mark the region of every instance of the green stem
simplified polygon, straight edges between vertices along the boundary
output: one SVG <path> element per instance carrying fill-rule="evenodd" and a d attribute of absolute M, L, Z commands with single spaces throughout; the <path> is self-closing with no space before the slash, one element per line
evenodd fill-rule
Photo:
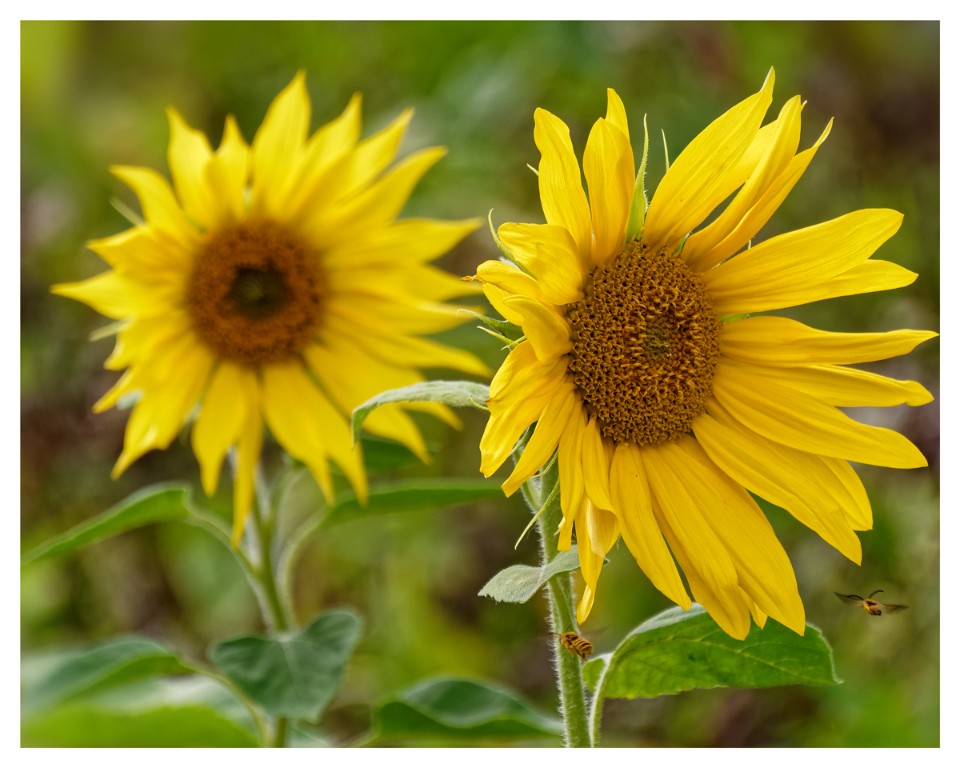
<path fill-rule="evenodd" d="M 274 520 L 270 503 L 270 498 L 259 470 L 256 475 L 257 503 L 253 505 L 252 515 L 255 528 L 250 542 L 257 548 L 255 575 L 261 589 L 267 622 L 273 632 L 280 633 L 289 630 L 293 624 L 290 608 L 282 598 L 278 585 L 276 569 L 274 565 L 272 552 L 273 546 Z"/>
<path fill-rule="evenodd" d="M 587 716 L 587 696 L 579 658 L 564 649 L 559 638 L 564 631 L 577 631 L 573 590 L 570 573 L 557 574 L 548 581 L 546 593 L 549 605 L 551 630 L 554 635 L 554 654 L 561 711 L 564 727 L 564 742 L 566 747 L 589 747 L 593 745 Z M 539 479 L 539 486 L 533 495 L 537 496 L 543 509 L 538 522 L 540 541 L 541 566 L 546 566 L 557 554 L 554 537 L 562 519 L 559 494 L 551 494 L 559 480 L 559 467 L 556 461 L 547 466 Z"/>
<path fill-rule="evenodd" d="M 256 502 L 253 506 L 252 515 L 254 526 L 250 538 L 251 546 L 257 548 L 253 573 L 259 586 L 261 602 L 265 620 L 273 634 L 283 633 L 294 627 L 295 623 L 289 603 L 283 599 L 278 583 L 278 576 L 273 557 L 273 538 L 275 527 L 275 518 L 271 503 L 271 497 L 259 468 L 255 474 Z M 274 747 L 286 747 L 289 722 L 284 716 L 273 719 L 273 731 L 268 745 Z"/>

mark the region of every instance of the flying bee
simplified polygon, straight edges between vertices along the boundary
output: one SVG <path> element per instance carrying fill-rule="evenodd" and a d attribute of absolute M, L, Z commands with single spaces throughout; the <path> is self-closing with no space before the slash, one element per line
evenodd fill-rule
<path fill-rule="evenodd" d="M 591 642 L 572 631 L 567 631 L 557 635 L 562 646 L 570 653 L 577 656 L 584 661 L 593 653 L 593 646 Z"/>
<path fill-rule="evenodd" d="M 873 599 L 874 595 L 885 591 L 879 588 L 865 598 L 855 594 L 845 595 L 835 592 L 838 598 L 848 604 L 862 607 L 865 612 L 873 616 L 879 616 L 885 613 L 893 613 L 909 608 L 905 605 L 885 604 Z"/>

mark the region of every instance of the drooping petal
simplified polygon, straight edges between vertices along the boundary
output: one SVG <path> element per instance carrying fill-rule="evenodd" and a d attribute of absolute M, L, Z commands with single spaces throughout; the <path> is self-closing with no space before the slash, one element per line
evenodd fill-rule
<path fill-rule="evenodd" d="M 698 501 L 673 473 L 658 447 L 638 450 L 637 455 L 641 458 L 644 473 L 649 482 L 657 523 L 687 578 L 694 599 L 703 605 L 727 634 L 740 639 L 745 638 L 750 626 L 750 606 L 739 586 L 737 571 L 726 548 L 703 516 Z"/>
<path fill-rule="evenodd" d="M 733 482 L 711 462 L 697 442 L 690 437 L 685 437 L 658 447 L 658 452 L 671 473 L 699 507 L 705 520 L 721 542 L 737 571 L 739 584 L 762 611 L 799 634 L 803 634 L 805 626 L 804 610 L 791 564 L 767 519 L 754 501 L 742 487 Z"/>
<path fill-rule="evenodd" d="M 594 505 L 600 508 L 612 510 L 613 506 L 610 495 L 610 468 L 613 450 L 612 444 L 607 446 L 608 441 L 604 439 L 600 432 L 595 418 L 590 418 L 584 431 L 581 453 L 581 457 L 585 489 L 587 496 Z"/>
<path fill-rule="evenodd" d="M 729 417 L 718 418 L 724 412 L 716 405 L 694 422 L 693 429 L 698 442 L 716 466 L 730 477 L 755 494 L 785 509 L 799 521 L 819 534 L 824 540 L 858 565 L 862 555 L 860 543 L 847 520 L 842 507 L 847 495 L 838 491 L 836 478 L 816 456 L 770 441 L 751 431 L 743 428 Z M 762 465 L 757 462 L 757 456 L 765 457 Z"/>
<path fill-rule="evenodd" d="M 589 499 L 582 505 L 582 510 L 576 521 L 576 529 L 578 540 L 578 552 L 581 572 L 584 582 L 584 590 L 577 608 L 577 622 L 582 623 L 586 621 L 592 608 L 596 595 L 597 585 L 605 557 L 619 536 L 619 526 L 616 516 L 610 511 L 598 508 Z"/>
<path fill-rule="evenodd" d="M 691 602 L 654 515 L 650 487 L 643 465 L 634 446 L 623 444 L 616 447 L 610 472 L 610 489 L 614 511 L 620 520 L 620 528 L 624 541 L 640 567 L 658 590 L 685 609 L 690 608 Z"/>
<path fill-rule="evenodd" d="M 332 499 L 332 489 L 327 462 L 329 456 L 340 466 L 361 499 L 366 497 L 366 482 L 359 446 L 354 450 L 346 417 L 333 406 L 308 375 L 301 363 L 267 365 L 263 370 L 262 404 L 264 417 L 269 428 L 285 450 L 308 466 L 328 499 Z M 290 403 L 295 403 L 297 407 L 291 408 Z"/>
<path fill-rule="evenodd" d="M 202 485 L 208 496 L 214 493 L 219 478 L 221 466 L 229 448 L 237 442 L 244 427 L 250 419 L 250 410 L 259 411 L 259 387 L 255 374 L 250 369 L 227 362 L 221 362 L 211 377 L 192 431 L 192 446 L 201 468 Z"/>

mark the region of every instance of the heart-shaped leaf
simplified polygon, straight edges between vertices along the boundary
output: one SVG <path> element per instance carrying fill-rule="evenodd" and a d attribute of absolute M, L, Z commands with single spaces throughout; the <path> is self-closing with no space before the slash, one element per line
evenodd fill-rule
<path fill-rule="evenodd" d="M 339 689 L 346 665 L 360 636 L 361 620 L 354 612 L 340 609 L 323 613 L 303 629 L 273 637 L 254 635 L 235 638 L 216 645 L 209 652 L 210 660 L 246 694 L 272 716 L 316 721 Z"/>

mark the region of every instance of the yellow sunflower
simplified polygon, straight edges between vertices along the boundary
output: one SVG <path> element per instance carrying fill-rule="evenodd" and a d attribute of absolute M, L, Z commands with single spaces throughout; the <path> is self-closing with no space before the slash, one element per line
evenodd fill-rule
<path fill-rule="evenodd" d="M 548 111 L 536 109 L 534 139 L 542 155 L 537 176 L 546 224 L 503 224 L 497 236 L 516 263 L 485 261 L 476 274 L 493 306 L 525 334 L 507 356 L 490 387 L 490 418 L 481 441 L 482 471 L 487 477 L 499 468 L 529 425 L 538 423 L 503 490 L 510 495 L 557 452 L 563 517 L 557 548 L 570 549 L 574 528 L 585 589 L 576 614 L 582 622 L 592 609 L 603 559 L 620 536 L 654 586 L 683 608 L 699 601 L 729 635 L 743 639 L 753 619 L 762 627 L 767 615 L 802 634 L 805 614 L 790 561 L 751 493 L 782 507 L 858 564 L 862 553 L 856 531 L 871 528 L 871 509 L 863 485 L 848 462 L 903 468 L 927 465 L 919 450 L 898 432 L 855 422 L 840 407 L 920 405 L 933 399 L 923 386 L 845 367 L 904 354 L 936 333 L 908 330 L 860 334 L 823 332 L 783 317 L 754 314 L 839 296 L 896 288 L 911 283 L 917 275 L 892 263 L 868 259 L 900 226 L 902 214 L 891 210 L 865 210 L 749 245 L 799 178 L 829 132 L 829 125 L 813 146 L 798 153 L 802 102 L 794 96 L 775 120 L 760 127 L 772 99 L 773 71 L 759 91 L 713 121 L 671 164 L 647 206 L 640 174 L 637 178 L 624 105 L 609 89 L 607 113 L 592 126 L 582 161 L 589 202 L 566 124 Z"/>
<path fill-rule="evenodd" d="M 335 462 L 361 498 L 367 494 L 361 450 L 353 448 L 347 417 L 355 405 L 384 390 L 421 381 L 420 367 L 446 367 L 484 376 L 486 367 L 470 354 L 422 337 L 462 322 L 447 299 L 465 293 L 463 282 L 429 265 L 479 225 L 476 220 L 452 222 L 396 218 L 419 179 L 445 152 L 440 148 L 423 149 L 390 168 L 412 114 L 409 109 L 379 133 L 360 141 L 360 97 L 355 95 L 341 115 L 309 136 L 310 102 L 302 72 L 272 103 L 251 145 L 247 146 L 233 118 L 228 118 L 220 147 L 216 151 L 171 108 L 168 160 L 174 185 L 152 169 L 116 166 L 111 171 L 137 194 L 145 220 L 127 231 L 89 244 L 113 269 L 83 282 L 53 286 L 53 292 L 82 301 L 117 322 L 117 345 L 104 367 L 126 372 L 93 409 L 100 412 L 137 393 L 114 477 L 147 451 L 168 446 L 186 422 L 193 418 L 192 443 L 207 494 L 214 493 L 227 450 L 235 447 L 234 538 L 238 538 L 252 503 L 254 474 L 262 449 L 264 425 L 286 451 L 306 464 L 329 499 L 332 489 L 329 461 Z M 366 424 L 370 432 L 399 441 L 425 460 L 425 443 L 408 413 L 389 405 L 372 414 Z M 442 405 L 423 403 L 416 407 L 455 424 L 455 415 Z"/>

